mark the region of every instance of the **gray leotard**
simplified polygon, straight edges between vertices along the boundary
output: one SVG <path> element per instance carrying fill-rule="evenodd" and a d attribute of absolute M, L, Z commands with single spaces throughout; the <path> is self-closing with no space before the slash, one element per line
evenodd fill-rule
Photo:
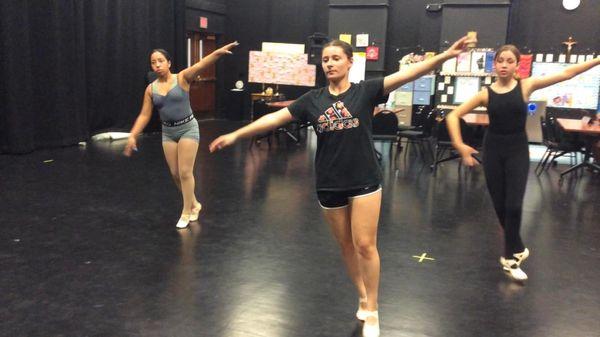
<path fill-rule="evenodd" d="M 172 122 L 181 120 L 191 115 L 192 113 L 188 92 L 184 91 L 178 83 L 177 79 L 177 75 L 173 74 L 174 80 L 174 84 L 167 93 L 166 95 L 159 94 L 156 85 L 157 81 L 152 82 L 152 99 L 154 106 L 158 109 L 160 116 L 162 122 Z"/>

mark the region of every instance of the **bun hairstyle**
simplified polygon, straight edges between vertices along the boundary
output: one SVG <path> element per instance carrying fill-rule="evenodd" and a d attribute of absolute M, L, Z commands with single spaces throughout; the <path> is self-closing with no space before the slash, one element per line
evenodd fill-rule
<path fill-rule="evenodd" d="M 344 41 L 338 40 L 332 40 L 324 45 L 323 48 L 324 49 L 331 46 L 338 47 L 342 48 L 343 51 L 350 60 L 353 56 L 353 49 L 351 45 Z"/>
<path fill-rule="evenodd" d="M 157 49 L 153 49 L 150 54 L 150 57 L 153 53 L 157 52 L 161 53 L 165 58 L 166 60 L 170 62 L 171 61 L 171 57 L 169 53 L 166 50 L 158 48 Z"/>
<path fill-rule="evenodd" d="M 515 56 L 517 63 L 519 63 L 521 54 L 518 48 L 514 45 L 510 44 L 507 44 L 502 46 L 497 49 L 494 58 L 494 62 L 496 62 L 499 57 L 503 52 L 507 51 L 511 52 Z M 513 76 L 514 76 L 514 78 L 518 80 L 520 79 L 519 75 L 515 72 Z"/>

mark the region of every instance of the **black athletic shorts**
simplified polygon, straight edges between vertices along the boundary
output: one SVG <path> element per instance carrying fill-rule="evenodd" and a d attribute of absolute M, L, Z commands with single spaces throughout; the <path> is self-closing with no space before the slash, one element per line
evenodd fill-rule
<path fill-rule="evenodd" d="M 341 191 L 317 191 L 318 200 L 322 208 L 327 209 L 331 209 L 347 207 L 349 204 L 349 199 L 361 197 L 375 193 L 381 190 L 381 185 L 375 185 L 367 187 L 358 189 L 347 190 Z"/>

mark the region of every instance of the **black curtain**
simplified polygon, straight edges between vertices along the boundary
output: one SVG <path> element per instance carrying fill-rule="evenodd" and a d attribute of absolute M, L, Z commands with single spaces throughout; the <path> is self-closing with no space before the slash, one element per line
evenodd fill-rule
<path fill-rule="evenodd" d="M 91 1 L 71 0 L 51 0 L 39 1 L 7 0 L 0 7 L 0 69 L 3 79 L 0 83 L 0 153 L 25 153 L 40 148 L 72 145 L 89 138 L 91 134 L 105 129 L 122 130 L 129 129 L 140 110 L 146 75 L 149 69 L 149 51 L 155 48 L 166 48 L 173 56 L 173 72 L 185 64 L 185 0 L 95 0 Z"/>

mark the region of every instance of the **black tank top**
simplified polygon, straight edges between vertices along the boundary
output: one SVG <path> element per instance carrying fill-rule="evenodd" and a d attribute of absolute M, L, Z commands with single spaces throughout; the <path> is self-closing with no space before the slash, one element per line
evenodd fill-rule
<path fill-rule="evenodd" d="M 487 108 L 490 122 L 489 127 L 489 131 L 496 134 L 513 134 L 525 132 L 526 121 L 527 117 L 527 105 L 524 101 L 522 93 L 520 81 L 518 81 L 516 86 L 510 91 L 505 93 L 499 94 L 495 92 L 488 86 L 488 104 Z"/>

